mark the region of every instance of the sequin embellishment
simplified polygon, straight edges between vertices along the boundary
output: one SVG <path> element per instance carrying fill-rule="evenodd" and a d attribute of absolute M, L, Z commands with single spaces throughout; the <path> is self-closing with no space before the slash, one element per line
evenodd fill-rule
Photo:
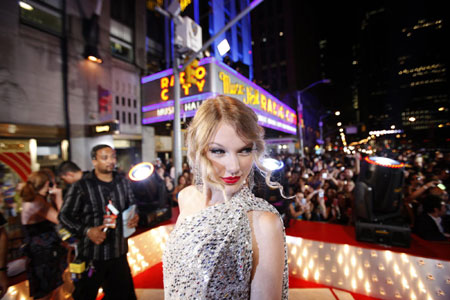
<path fill-rule="evenodd" d="M 251 232 L 247 212 L 252 211 L 268 211 L 279 215 L 275 208 L 263 199 L 256 198 L 246 186 L 239 191 L 228 202 L 205 208 L 195 215 L 188 216 L 178 224 L 172 232 L 165 246 L 163 257 L 164 285 L 165 299 L 250 299 L 250 284 L 252 265 L 252 249 Z M 284 241 L 285 257 L 282 299 L 288 299 L 288 272 L 286 243 Z"/>

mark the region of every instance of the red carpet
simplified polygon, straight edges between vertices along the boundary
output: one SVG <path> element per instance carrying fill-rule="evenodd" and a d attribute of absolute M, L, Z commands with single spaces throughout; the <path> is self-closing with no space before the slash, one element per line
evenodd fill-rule
<path fill-rule="evenodd" d="M 134 282 L 135 288 L 140 289 L 163 289 L 162 263 L 158 263 L 158 264 L 150 268 L 145 271 L 134 277 Z M 334 288 L 331 287 L 300 279 L 293 277 L 289 277 L 289 288 Z M 370 297 L 363 295 L 353 293 L 346 291 L 352 294 L 353 298 L 359 300 L 367 300 L 378 299 L 376 298 Z"/>

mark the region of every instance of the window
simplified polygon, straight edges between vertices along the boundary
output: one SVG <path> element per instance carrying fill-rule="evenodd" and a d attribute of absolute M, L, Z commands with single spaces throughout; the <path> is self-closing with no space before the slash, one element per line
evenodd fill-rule
<path fill-rule="evenodd" d="M 122 120 L 125 125 L 126 123 L 126 112 L 122 112 Z"/>
<path fill-rule="evenodd" d="M 128 123 L 131 124 L 132 124 L 131 115 L 130 111 L 129 113 L 128 111 Z"/>
<path fill-rule="evenodd" d="M 131 107 L 131 100 L 132 99 L 128 98 L 128 107 Z"/>
<path fill-rule="evenodd" d="M 133 107 L 136 108 L 137 108 L 137 102 L 135 98 L 133 101 Z"/>
<path fill-rule="evenodd" d="M 19 1 L 20 13 L 20 19 L 22 23 L 26 24 L 55 35 L 61 36 L 62 32 L 62 14 L 61 9 L 62 5 L 61 0 L 48 0 L 36 1 L 28 0 L 27 2 Z"/>
<path fill-rule="evenodd" d="M 137 115 L 138 114 L 134 113 L 134 124 L 137 125 Z"/>
<path fill-rule="evenodd" d="M 125 97 L 122 97 L 122 106 L 125 106 Z"/>
<path fill-rule="evenodd" d="M 120 112 L 118 111 L 116 111 L 116 120 L 120 120 Z"/>
<path fill-rule="evenodd" d="M 111 52 L 114 57 L 120 58 L 127 61 L 132 62 L 134 58 L 133 55 L 133 30 L 129 27 L 118 22 L 112 19 L 111 18 L 110 27 L 110 42 Z"/>
<path fill-rule="evenodd" d="M 119 105 L 120 104 L 119 97 L 120 96 L 116 96 L 116 105 Z"/>

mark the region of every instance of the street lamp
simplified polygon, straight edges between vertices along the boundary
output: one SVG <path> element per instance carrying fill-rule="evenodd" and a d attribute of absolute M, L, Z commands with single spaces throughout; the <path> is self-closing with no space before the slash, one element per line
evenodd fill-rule
<path fill-rule="evenodd" d="M 297 104 L 298 124 L 298 133 L 300 145 L 300 154 L 302 158 L 304 157 L 303 142 L 303 135 L 301 125 L 301 121 L 303 113 L 303 106 L 301 102 L 301 98 L 302 94 L 303 93 L 309 89 L 319 84 L 328 84 L 332 81 L 329 79 L 324 79 L 317 81 L 309 85 L 305 88 L 299 91 L 297 91 Z"/>

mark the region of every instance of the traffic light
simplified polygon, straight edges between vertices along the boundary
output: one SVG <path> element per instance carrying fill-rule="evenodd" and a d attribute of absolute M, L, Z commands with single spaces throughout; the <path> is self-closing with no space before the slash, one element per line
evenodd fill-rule
<path fill-rule="evenodd" d="M 194 59 L 191 63 L 191 64 L 186 67 L 185 72 L 185 82 L 193 84 L 196 84 L 197 82 L 196 75 L 195 77 L 197 67 L 199 62 L 198 59 Z"/>

